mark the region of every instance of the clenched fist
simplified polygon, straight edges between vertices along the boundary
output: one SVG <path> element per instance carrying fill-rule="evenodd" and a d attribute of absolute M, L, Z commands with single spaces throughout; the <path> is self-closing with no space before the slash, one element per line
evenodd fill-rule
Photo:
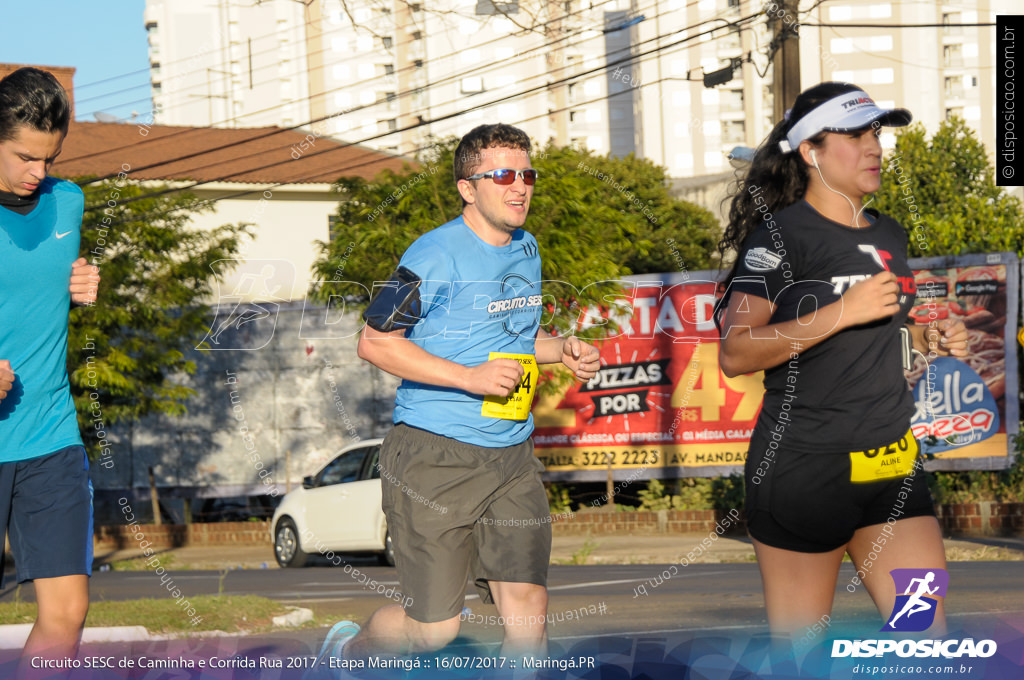
<path fill-rule="evenodd" d="M 844 327 L 855 326 L 892 316 L 899 311 L 899 288 L 896 275 L 889 271 L 883 271 L 867 279 L 859 281 L 848 289 L 842 296 L 843 309 L 841 319 Z"/>
<path fill-rule="evenodd" d="M 600 354 L 597 348 L 580 340 L 574 336 L 569 336 L 563 344 L 562 363 L 573 371 L 576 379 L 586 382 L 595 376 L 600 366 Z"/>
<path fill-rule="evenodd" d="M 940 356 L 966 357 L 968 352 L 968 332 L 962 320 L 945 319 L 925 329 L 924 336 L 929 352 L 934 352 Z"/>
<path fill-rule="evenodd" d="M 9 360 L 0 360 L 0 400 L 4 399 L 12 388 L 14 383 L 15 375 L 11 367 Z"/>
<path fill-rule="evenodd" d="M 524 374 L 523 366 L 515 359 L 499 358 L 490 360 L 469 369 L 467 383 L 465 389 L 472 393 L 488 396 L 508 397 L 513 393 Z"/>
<path fill-rule="evenodd" d="M 97 298 L 98 287 L 100 280 L 99 268 L 93 265 L 89 265 L 85 258 L 79 257 L 72 265 L 72 272 L 70 282 L 71 302 L 82 305 L 93 304 Z"/>

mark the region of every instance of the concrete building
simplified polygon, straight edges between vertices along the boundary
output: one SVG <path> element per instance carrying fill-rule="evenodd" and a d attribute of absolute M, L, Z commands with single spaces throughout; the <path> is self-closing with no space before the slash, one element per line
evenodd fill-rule
<path fill-rule="evenodd" d="M 755 146 L 773 124 L 767 13 L 783 11 L 758 0 L 610 0 L 603 2 L 454 0 L 420 3 L 403 0 L 314 0 L 308 4 L 280 1 L 243 5 L 224 0 L 148 0 L 145 18 L 150 35 L 156 120 L 165 124 L 235 126 L 304 124 L 323 134 L 410 156 L 428 149 L 433 138 L 462 134 L 480 122 L 501 120 L 522 126 L 537 141 L 580 145 L 598 153 L 635 153 L 667 167 L 672 177 L 699 177 L 728 171 L 726 153 L 736 145 Z M 993 22 L 996 14 L 1012 14 L 1014 0 L 965 0 L 954 6 L 935 2 L 900 3 L 877 0 L 842 0 L 815 4 L 805 0 L 793 20 L 800 23 L 801 79 L 804 86 L 823 80 L 847 80 L 863 85 L 881 104 L 909 106 L 931 132 L 949 115 L 962 115 L 991 151 L 994 147 L 995 28 L 955 25 Z M 704 87 L 705 74 L 735 70 L 714 88 Z"/>
<path fill-rule="evenodd" d="M 905 106 L 933 133 L 946 118 L 957 114 L 976 130 L 991 155 L 995 147 L 995 125 L 996 47 L 994 26 L 957 26 L 963 24 L 994 23 L 998 14 L 1012 14 L 1021 7 L 1015 0 L 967 0 L 955 3 L 932 2 L 912 3 L 880 2 L 876 0 L 841 0 L 821 5 L 813 11 L 811 21 L 822 25 L 801 28 L 801 77 L 804 84 L 826 79 L 851 81 L 863 85 L 879 104 Z M 893 24 L 903 28 L 870 27 L 863 24 Z"/>
<path fill-rule="evenodd" d="M 232 127 L 255 127 L 267 125 L 292 126 L 310 120 L 310 112 L 305 21 L 302 4 L 293 2 L 265 2 L 243 6 L 227 0 L 174 0 L 147 0 L 144 18 L 149 44 L 150 71 L 154 116 L 149 122 L 173 125 Z"/>

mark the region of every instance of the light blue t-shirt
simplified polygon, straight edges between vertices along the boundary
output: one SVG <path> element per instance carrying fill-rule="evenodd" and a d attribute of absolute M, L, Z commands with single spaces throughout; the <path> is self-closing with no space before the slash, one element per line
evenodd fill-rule
<path fill-rule="evenodd" d="M 9 360 L 16 377 L 13 388 L 0 403 L 0 462 L 20 461 L 45 455 L 69 446 L 82 444 L 66 369 L 71 264 L 78 258 L 84 198 L 81 188 L 70 182 L 47 177 L 39 186 L 39 202 L 26 216 L 0 206 L 0 252 L 3 264 L 0 268 L 0 359 Z"/>
<path fill-rule="evenodd" d="M 491 352 L 533 354 L 541 313 L 541 262 L 535 237 L 521 229 L 514 232 L 510 244 L 498 248 L 483 241 L 467 226 L 461 216 L 419 237 L 404 254 L 400 264 L 415 273 L 422 281 L 419 289 L 422 307 L 420 321 L 406 332 L 406 337 L 431 354 L 471 367 L 486 362 Z M 483 397 L 459 390 L 403 380 L 397 392 L 394 420 L 467 443 L 488 447 L 504 447 L 524 442 L 533 431 L 532 415 L 521 421 L 482 416 Z"/>

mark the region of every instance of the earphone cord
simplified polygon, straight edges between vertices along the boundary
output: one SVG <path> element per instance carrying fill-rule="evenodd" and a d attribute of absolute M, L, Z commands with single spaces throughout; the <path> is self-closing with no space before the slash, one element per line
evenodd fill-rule
<path fill-rule="evenodd" d="M 831 187 L 824 178 L 822 172 L 815 159 L 815 169 L 817 170 L 822 182 L 828 190 L 838 194 L 848 201 L 851 207 L 853 214 L 853 219 L 851 225 L 854 228 L 858 228 L 858 222 L 860 215 L 873 200 L 873 196 L 866 202 L 862 206 L 859 211 L 856 209 L 852 200 L 847 196 Z"/>

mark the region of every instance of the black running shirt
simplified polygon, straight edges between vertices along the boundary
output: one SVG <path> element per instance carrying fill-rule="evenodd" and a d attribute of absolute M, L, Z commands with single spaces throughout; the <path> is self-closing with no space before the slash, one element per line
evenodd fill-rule
<path fill-rule="evenodd" d="M 874 221 L 865 228 L 854 228 L 826 219 L 804 200 L 790 206 L 762 224 L 743 243 L 736 275 L 729 292 L 752 294 L 772 301 L 776 306 L 770 323 L 789 321 L 836 301 L 853 284 L 887 269 L 898 276 L 900 311 L 891 317 L 841 331 L 809 349 L 790 347 L 800 356 L 766 371 L 764 381 L 766 391 L 756 429 L 768 437 L 774 432 L 782 450 L 829 453 L 863 450 L 894 442 L 906 433 L 915 405 L 902 370 L 899 333 L 914 302 L 916 289 L 913 274 L 907 262 L 907 238 L 905 230 L 892 218 L 867 210 Z"/>

